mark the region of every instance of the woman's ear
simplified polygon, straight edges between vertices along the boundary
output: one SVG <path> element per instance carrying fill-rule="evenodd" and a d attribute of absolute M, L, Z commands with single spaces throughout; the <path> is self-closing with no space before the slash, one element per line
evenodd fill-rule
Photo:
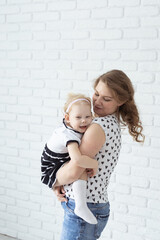
<path fill-rule="evenodd" d="M 65 113 L 64 117 L 66 122 L 69 123 L 69 114 L 67 113 Z"/>
<path fill-rule="evenodd" d="M 126 101 L 122 102 L 120 102 L 118 103 L 118 107 L 122 106 Z"/>

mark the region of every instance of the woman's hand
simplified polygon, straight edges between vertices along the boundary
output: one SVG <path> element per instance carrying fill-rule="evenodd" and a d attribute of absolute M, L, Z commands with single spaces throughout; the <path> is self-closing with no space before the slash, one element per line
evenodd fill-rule
<path fill-rule="evenodd" d="M 88 177 L 92 177 L 96 175 L 97 169 L 98 168 L 93 168 L 95 169 L 86 169 L 86 172 Z"/>
<path fill-rule="evenodd" d="M 67 202 L 67 200 L 65 196 L 65 191 L 63 186 L 56 186 L 58 187 L 54 187 L 53 190 L 57 198 L 60 202 L 65 202 L 63 201 Z"/>

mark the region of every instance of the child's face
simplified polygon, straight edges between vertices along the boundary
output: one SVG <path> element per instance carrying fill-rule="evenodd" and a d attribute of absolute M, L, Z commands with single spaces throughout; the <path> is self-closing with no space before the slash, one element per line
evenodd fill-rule
<path fill-rule="evenodd" d="M 82 103 L 74 104 L 72 106 L 68 116 L 67 123 L 75 130 L 81 133 L 83 133 L 85 132 L 87 128 L 90 124 L 92 120 L 92 115 L 90 105 L 83 102 Z"/>

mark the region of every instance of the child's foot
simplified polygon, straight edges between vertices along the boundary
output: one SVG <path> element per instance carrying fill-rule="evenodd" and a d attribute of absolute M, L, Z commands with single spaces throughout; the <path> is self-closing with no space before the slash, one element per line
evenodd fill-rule
<path fill-rule="evenodd" d="M 91 224 L 97 224 L 97 220 L 96 218 L 92 213 L 87 206 L 86 204 L 86 207 L 84 206 L 80 208 L 76 207 L 74 211 L 76 215 L 80 217 L 87 222 Z"/>

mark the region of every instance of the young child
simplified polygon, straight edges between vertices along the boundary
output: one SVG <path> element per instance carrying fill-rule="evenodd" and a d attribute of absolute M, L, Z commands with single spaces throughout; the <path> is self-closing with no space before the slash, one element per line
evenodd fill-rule
<path fill-rule="evenodd" d="M 78 147 L 81 142 L 81 139 L 88 126 L 89 126 L 92 120 L 91 105 L 91 99 L 81 94 L 69 94 L 67 101 L 64 107 L 65 117 L 63 120 L 63 125 L 55 129 L 50 139 L 46 144 L 42 154 L 41 161 L 41 173 L 42 171 L 41 181 L 45 184 L 52 188 L 56 182 L 56 174 L 60 167 L 61 167 L 69 161 L 74 161 L 78 166 L 86 168 L 91 168 L 98 169 L 98 164 L 96 160 L 84 155 L 82 156 L 80 152 Z M 82 218 L 87 222 L 91 224 L 97 224 L 97 220 L 87 206 L 86 199 L 86 180 L 83 180 L 84 178 L 79 179 L 73 183 L 73 191 L 75 199 L 75 214 Z"/>

